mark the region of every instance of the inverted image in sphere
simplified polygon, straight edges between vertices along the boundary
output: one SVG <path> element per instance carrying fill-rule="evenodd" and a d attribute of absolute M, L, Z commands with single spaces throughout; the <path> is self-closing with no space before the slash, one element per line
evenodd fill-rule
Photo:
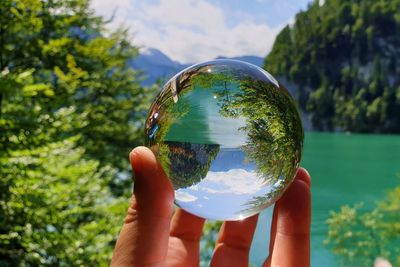
<path fill-rule="evenodd" d="M 191 66 L 176 75 L 167 82 L 151 106 L 145 128 L 147 144 L 155 154 L 175 188 L 175 204 L 193 214 L 207 219 L 228 220 L 243 219 L 258 213 L 276 201 L 292 181 L 300 162 L 303 142 L 303 130 L 298 111 L 292 98 L 286 89 L 279 84 L 269 73 L 254 65 L 234 60 L 215 60 Z"/>

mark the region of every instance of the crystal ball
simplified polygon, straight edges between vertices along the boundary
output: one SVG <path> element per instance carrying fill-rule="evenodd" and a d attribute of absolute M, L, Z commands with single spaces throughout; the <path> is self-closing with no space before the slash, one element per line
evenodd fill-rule
<path fill-rule="evenodd" d="M 190 66 L 176 75 L 167 82 L 150 107 L 145 128 L 147 146 L 151 148 L 173 185 L 175 192 L 175 204 L 190 213 L 207 219 L 222 220 L 240 220 L 258 213 L 275 202 L 282 194 L 293 180 L 301 158 L 304 135 L 300 117 L 294 101 L 287 90 L 276 81 L 274 77 L 264 70 L 251 64 L 234 60 L 214 60 Z"/>

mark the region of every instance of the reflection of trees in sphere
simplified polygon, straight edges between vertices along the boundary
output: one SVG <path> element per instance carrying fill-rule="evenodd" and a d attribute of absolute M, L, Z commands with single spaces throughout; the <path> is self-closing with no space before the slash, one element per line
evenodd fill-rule
<path fill-rule="evenodd" d="M 288 92 L 267 72 L 251 64 L 232 60 L 216 60 L 195 65 L 184 70 L 168 81 L 151 106 L 146 125 L 147 144 L 154 151 L 175 189 L 175 199 L 177 205 L 198 216 L 212 219 L 231 220 L 240 219 L 256 214 L 277 200 L 290 183 L 300 162 L 303 139 L 303 131 L 299 115 L 294 103 Z"/>

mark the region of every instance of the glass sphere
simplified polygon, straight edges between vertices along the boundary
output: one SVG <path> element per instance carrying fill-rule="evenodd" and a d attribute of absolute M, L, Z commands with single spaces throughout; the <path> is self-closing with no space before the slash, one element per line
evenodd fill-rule
<path fill-rule="evenodd" d="M 151 106 L 145 128 L 147 145 L 152 149 L 175 188 L 175 204 L 189 212 L 202 218 L 221 220 L 240 220 L 258 213 L 276 201 L 292 181 L 298 168 L 301 157 L 303 140 L 303 130 L 299 114 L 293 100 L 287 90 L 280 85 L 269 73 L 254 65 L 234 60 L 215 60 L 191 66 L 177 74 L 167 82 Z"/>

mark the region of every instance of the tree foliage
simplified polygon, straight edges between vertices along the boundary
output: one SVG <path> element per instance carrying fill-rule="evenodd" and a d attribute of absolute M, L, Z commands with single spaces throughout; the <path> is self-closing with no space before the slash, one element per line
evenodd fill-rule
<path fill-rule="evenodd" d="M 124 30 L 110 32 L 105 30 L 105 23 L 101 18 L 94 16 L 86 0 L 63 1 L 59 0 L 0 0 L 0 107 L 0 266 L 73 266 L 108 265 L 115 238 L 127 204 L 122 203 L 118 196 L 131 189 L 123 181 L 121 174 L 127 167 L 128 150 L 141 142 L 141 131 L 147 97 L 144 89 L 139 86 L 137 73 L 127 66 L 126 62 L 137 54 L 137 49 L 131 45 Z"/>
<path fill-rule="evenodd" d="M 389 259 L 393 266 L 400 266 L 400 186 L 399 186 L 387 192 L 385 199 L 377 203 L 373 210 L 366 211 L 361 203 L 352 207 L 347 205 L 343 206 L 340 211 L 332 212 L 327 222 L 329 226 L 328 237 L 326 241 L 331 247 L 334 253 L 340 256 L 344 263 L 349 266 L 372 266 L 376 258 L 381 257 Z"/>
<path fill-rule="evenodd" d="M 400 59 L 400 18 L 399 14 L 400 0 L 372 0 L 360 1 L 326 0 L 322 6 L 318 0 L 311 3 L 306 11 L 302 11 L 296 15 L 295 23 L 291 26 L 286 26 L 278 35 L 271 52 L 266 58 L 264 67 L 273 74 L 285 77 L 291 82 L 298 86 L 298 97 L 301 107 L 311 114 L 314 127 L 320 130 L 332 130 L 337 128 L 348 131 L 367 132 L 400 132 Z"/>
<path fill-rule="evenodd" d="M 115 221 L 122 221 L 121 216 L 127 207 L 126 202 L 114 197 L 108 188 L 108 183 L 114 176 L 117 170 L 107 166 L 101 167 L 99 161 L 84 159 L 84 150 L 75 148 L 74 140 L 70 139 L 39 147 L 16 150 L 9 153 L 6 158 L 2 157 L 0 163 L 2 179 L 1 183 L 0 236 L 0 266 L 87 266 L 91 265 L 106 266 L 109 262 L 115 239 L 120 227 Z"/>
<path fill-rule="evenodd" d="M 0 5 L 2 15 L 0 23 L 1 27 L 0 36 L 1 53 L 0 70 L 14 74 L 30 72 L 31 85 L 23 88 L 25 95 L 30 94 L 31 102 L 20 99 L 26 109 L 24 116 L 36 111 L 40 115 L 48 114 L 49 120 L 61 109 L 70 108 L 74 110 L 71 131 L 63 131 L 62 136 L 73 136 L 78 132 L 81 136 L 77 144 L 84 147 L 87 154 L 103 163 L 109 163 L 121 169 L 126 168 L 127 164 L 126 156 L 132 146 L 141 142 L 140 122 L 145 110 L 146 97 L 143 89 L 139 87 L 137 74 L 127 64 L 127 60 L 137 55 L 137 48 L 131 46 L 124 30 L 105 32 L 105 23 L 101 18 L 94 16 L 88 6 L 88 0 L 63 1 L 59 0 L 42 1 L 38 0 L 4 0 Z M 37 127 L 36 120 L 15 120 L 13 125 L 8 124 L 2 131 L 1 144 L 6 146 L 10 145 L 5 138 L 12 130 L 15 134 Z M 14 101 L 16 90 L 11 86 L 2 86 L 0 94 L 0 107 L 3 111 L 2 118 L 6 120 L 12 119 L 5 109 Z M 56 131 L 54 136 L 61 136 Z"/>

